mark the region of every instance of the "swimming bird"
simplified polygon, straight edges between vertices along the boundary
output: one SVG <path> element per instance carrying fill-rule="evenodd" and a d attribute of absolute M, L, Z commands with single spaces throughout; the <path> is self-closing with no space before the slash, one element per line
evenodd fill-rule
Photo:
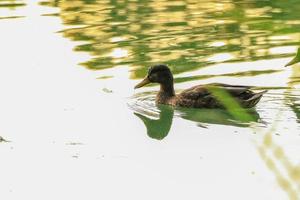
<path fill-rule="evenodd" d="M 295 64 L 299 62 L 300 62 L 300 47 L 299 47 L 296 55 L 290 62 L 285 65 L 285 67 Z"/>
<path fill-rule="evenodd" d="M 224 108 L 223 99 L 218 100 L 218 98 L 214 95 L 214 91 L 223 91 L 228 94 L 237 102 L 238 102 L 241 107 L 248 108 L 254 107 L 259 101 L 263 95 L 267 91 L 263 91 L 258 93 L 251 91 L 249 86 L 241 86 L 224 84 L 220 84 L 216 83 L 203 85 L 198 85 L 185 90 L 179 94 L 175 95 L 173 76 L 168 66 L 163 64 L 159 64 L 153 66 L 149 68 L 147 76 L 139 83 L 135 87 L 135 89 L 142 87 L 150 83 L 156 83 L 160 84 L 160 89 L 156 97 L 156 104 L 164 104 L 179 107 L 202 108 Z M 224 101 L 226 101 L 227 96 L 226 98 L 224 95 Z"/>

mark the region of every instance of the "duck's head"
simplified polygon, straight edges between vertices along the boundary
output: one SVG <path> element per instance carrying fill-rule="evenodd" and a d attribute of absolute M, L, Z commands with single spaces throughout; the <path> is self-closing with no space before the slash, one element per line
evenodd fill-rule
<path fill-rule="evenodd" d="M 158 83 L 163 85 L 172 84 L 173 84 L 173 77 L 171 72 L 168 66 L 163 64 L 159 64 L 157 65 L 151 66 L 148 71 L 148 73 L 146 77 L 139 83 L 134 87 L 136 89 L 144 86 L 150 83 Z"/>
<path fill-rule="evenodd" d="M 285 65 L 285 67 L 295 64 L 299 62 L 300 62 L 300 49 L 299 47 L 296 55 L 290 62 Z"/>

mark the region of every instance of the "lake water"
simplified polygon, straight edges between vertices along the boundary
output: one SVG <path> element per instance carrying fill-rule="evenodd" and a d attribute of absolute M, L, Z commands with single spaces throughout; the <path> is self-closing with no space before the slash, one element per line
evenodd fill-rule
<path fill-rule="evenodd" d="M 0 141 L 1 174 L 0 183 L 1 199 L 143 199 L 237 199 L 276 200 L 300 198 L 300 64 L 287 68 L 283 67 L 295 54 L 300 44 L 300 5 L 297 0 L 282 1 L 186 0 L 169 1 L 165 0 L 136 1 L 80 0 L 26 1 L 0 0 L 0 92 L 0 136 L 10 142 Z M 254 110 L 249 111 L 252 119 L 246 122 L 237 119 L 224 110 L 182 109 L 155 105 L 154 100 L 158 85 L 153 85 L 137 90 L 132 89 L 146 74 L 148 67 L 157 63 L 164 63 L 169 65 L 174 74 L 176 92 L 194 85 L 215 82 L 256 86 L 256 90 L 269 89 Z"/>

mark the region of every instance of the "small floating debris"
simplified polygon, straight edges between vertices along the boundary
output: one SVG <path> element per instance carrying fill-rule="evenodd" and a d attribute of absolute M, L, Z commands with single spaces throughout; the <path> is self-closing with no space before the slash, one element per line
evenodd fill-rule
<path fill-rule="evenodd" d="M 98 79 L 109 79 L 114 77 L 112 76 L 102 76 L 100 77 L 96 78 Z"/>
<path fill-rule="evenodd" d="M 57 16 L 55 17 L 59 16 L 59 13 L 50 13 L 48 14 L 43 14 L 40 16 Z"/>
<path fill-rule="evenodd" d="M 24 17 L 26 16 L 8 16 L 6 17 L 0 17 L 0 20 L 11 19 L 25 18 Z"/>
<path fill-rule="evenodd" d="M 79 158 L 79 155 L 73 155 L 72 158 Z"/>
<path fill-rule="evenodd" d="M 63 111 L 74 111 L 76 109 L 74 108 L 64 108 Z"/>
<path fill-rule="evenodd" d="M 0 142 L 11 142 L 5 139 L 1 136 L 0 137 Z"/>
<path fill-rule="evenodd" d="M 102 91 L 106 93 L 112 93 L 113 91 L 107 88 L 103 88 Z"/>
<path fill-rule="evenodd" d="M 68 142 L 70 143 L 66 143 L 66 145 L 83 145 L 83 143 L 77 142 Z"/>

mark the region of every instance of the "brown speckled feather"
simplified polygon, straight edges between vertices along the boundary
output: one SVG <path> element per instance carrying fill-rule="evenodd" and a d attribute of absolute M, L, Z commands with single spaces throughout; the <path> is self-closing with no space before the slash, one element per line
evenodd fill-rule
<path fill-rule="evenodd" d="M 238 86 L 223 84 L 209 84 L 205 85 L 199 85 L 185 90 L 181 93 L 176 96 L 176 102 L 172 103 L 178 106 L 190 107 L 199 108 L 223 108 L 223 106 L 215 97 L 211 92 L 211 90 L 216 89 L 222 89 L 229 93 L 233 97 L 237 100 L 241 106 L 246 107 L 253 107 L 259 100 L 264 92 L 257 95 L 253 92 L 248 89 L 251 87 L 245 86 Z"/>

